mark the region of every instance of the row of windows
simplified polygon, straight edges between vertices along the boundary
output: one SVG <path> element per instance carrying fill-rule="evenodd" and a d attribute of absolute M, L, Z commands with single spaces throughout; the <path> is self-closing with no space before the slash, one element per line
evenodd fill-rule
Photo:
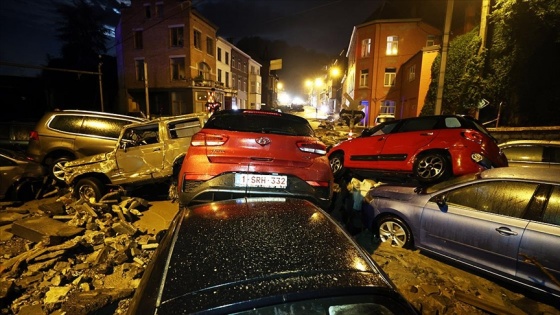
<path fill-rule="evenodd" d="M 169 47 L 184 47 L 184 26 L 169 26 Z M 134 48 L 137 49 L 143 49 L 143 30 L 134 30 L 133 32 Z M 203 50 L 202 37 L 202 33 L 197 30 L 193 30 L 193 46 L 199 50 Z M 206 38 L 206 53 L 209 55 L 214 56 L 214 39 L 208 36 Z"/>
<path fill-rule="evenodd" d="M 386 87 L 390 87 L 395 85 L 396 73 L 396 68 L 385 68 L 384 81 L 384 86 Z M 363 69 L 360 71 L 359 86 L 362 87 L 368 87 L 369 85 L 369 70 L 367 69 Z"/>
<path fill-rule="evenodd" d="M 170 79 L 173 81 L 182 80 L 186 80 L 185 61 L 185 57 L 170 57 Z M 236 75 L 232 73 L 232 86 L 234 89 L 238 89 L 242 91 L 247 91 L 247 79 Z M 136 79 L 139 81 L 145 81 L 144 63 L 144 59 L 135 59 Z M 205 80 L 212 80 L 210 68 L 205 62 L 200 62 L 198 68 L 198 74 Z M 226 87 L 230 87 L 229 80 L 229 72 L 223 72 L 222 69 L 218 69 L 217 76 L 217 81 L 224 83 Z M 261 87 L 259 82 L 251 82 L 252 91 L 251 92 L 260 94 Z"/>
<path fill-rule="evenodd" d="M 386 56 L 393 56 L 398 54 L 398 48 L 399 36 L 387 36 L 386 49 Z M 371 56 L 372 41 L 371 38 L 366 38 L 361 41 L 361 56 L 362 58 Z M 435 35 L 427 35 L 426 45 L 427 47 L 435 45 Z"/>

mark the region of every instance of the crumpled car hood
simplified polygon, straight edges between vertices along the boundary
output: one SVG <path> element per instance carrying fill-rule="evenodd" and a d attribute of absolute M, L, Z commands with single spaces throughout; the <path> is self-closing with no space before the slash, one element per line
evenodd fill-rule
<path fill-rule="evenodd" d="M 79 159 L 72 161 L 66 163 L 63 170 L 64 172 L 64 181 L 70 185 L 74 180 L 77 176 L 88 173 L 104 173 L 111 177 L 110 173 L 116 169 L 117 169 L 115 160 L 117 160 L 112 156 L 116 154 L 113 150 L 112 152 L 99 154 Z"/>

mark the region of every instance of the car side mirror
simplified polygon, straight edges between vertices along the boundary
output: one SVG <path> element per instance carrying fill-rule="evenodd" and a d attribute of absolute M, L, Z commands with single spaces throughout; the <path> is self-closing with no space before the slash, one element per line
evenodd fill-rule
<path fill-rule="evenodd" d="M 445 195 L 439 195 L 435 197 L 434 196 L 434 200 L 442 212 L 447 212 L 448 208 L 447 201 L 447 196 Z"/>

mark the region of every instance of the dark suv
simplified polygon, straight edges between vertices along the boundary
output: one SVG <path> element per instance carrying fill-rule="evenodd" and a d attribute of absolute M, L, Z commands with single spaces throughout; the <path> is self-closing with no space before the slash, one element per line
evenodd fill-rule
<path fill-rule="evenodd" d="M 136 122 L 141 122 L 147 119 L 111 113 L 79 110 L 50 111 L 40 119 L 35 128 L 31 133 L 27 150 L 28 155 L 45 165 L 49 174 L 54 175 L 62 170 L 63 164 L 68 161 L 83 157 L 111 151 L 115 146 L 123 126 Z"/>
<path fill-rule="evenodd" d="M 329 206 L 332 193 L 333 177 L 326 155 L 326 147 L 316 136 L 308 121 L 301 117 L 273 111 L 255 110 L 223 110 L 213 114 L 200 132 L 193 136 L 179 175 L 179 194 L 181 206 L 249 196 L 276 196 L 281 197 L 290 196 L 309 200 L 325 209 Z"/>

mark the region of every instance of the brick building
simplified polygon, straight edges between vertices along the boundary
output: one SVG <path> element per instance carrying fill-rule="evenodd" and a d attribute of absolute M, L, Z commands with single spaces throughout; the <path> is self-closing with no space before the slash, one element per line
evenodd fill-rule
<path fill-rule="evenodd" d="M 120 95 L 120 103 L 127 107 L 122 111 L 135 112 L 140 111 L 153 115 L 176 115 L 195 112 L 205 111 L 209 103 L 224 103 L 224 85 L 217 77 L 216 51 L 217 35 L 217 26 L 212 23 L 191 7 L 190 1 L 165 0 L 148 0 L 144 1 L 132 0 L 130 6 L 123 8 L 120 22 L 116 29 L 117 45 L 117 55 Z"/>

